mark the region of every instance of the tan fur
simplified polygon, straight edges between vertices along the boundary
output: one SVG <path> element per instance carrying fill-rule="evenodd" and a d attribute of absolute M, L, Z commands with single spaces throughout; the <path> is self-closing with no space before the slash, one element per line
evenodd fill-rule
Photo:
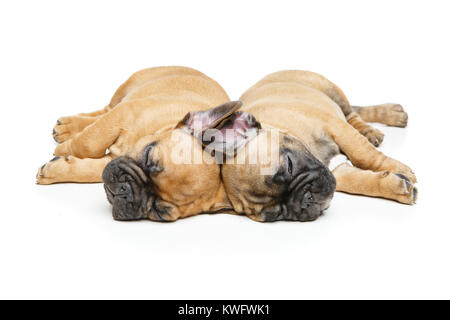
<path fill-rule="evenodd" d="M 412 204 L 415 198 L 412 191 L 412 184 L 416 182 L 416 177 L 409 167 L 398 161 L 388 157 L 376 149 L 368 139 L 362 135 L 365 129 L 352 121 L 352 117 L 359 117 L 351 108 L 342 91 L 323 77 L 310 72 L 298 71 L 282 71 L 267 76 L 244 93 L 241 98 L 244 110 L 254 115 L 264 126 L 277 128 L 298 139 L 304 143 L 314 156 L 327 166 L 331 157 L 337 154 L 339 150 L 348 156 L 354 167 L 349 168 L 343 167 L 334 171 L 339 191 L 382 197 L 395 200 L 404 203 Z M 361 108 L 358 111 L 362 119 L 386 123 L 394 123 L 384 117 L 392 116 L 389 112 L 404 114 L 403 109 L 392 110 L 392 103 L 367 109 Z M 411 187 L 406 189 L 400 185 L 402 180 L 393 173 L 401 174 L 411 182 Z M 249 206 L 242 205 L 243 201 L 235 201 L 230 197 L 234 205 Z M 250 174 L 249 181 L 249 186 L 257 180 Z M 246 212 L 250 212 L 253 208 L 247 208 Z"/>
<path fill-rule="evenodd" d="M 414 188 L 412 184 L 409 184 L 403 179 L 393 173 L 388 171 L 376 172 L 369 170 L 363 170 L 346 164 L 342 164 L 333 170 L 333 174 L 336 178 L 337 182 L 336 190 L 354 194 L 385 198 L 395 200 L 402 203 L 409 204 L 413 203 L 415 200 Z"/>
<path fill-rule="evenodd" d="M 266 85 L 266 84 L 283 83 L 285 87 L 289 84 L 300 84 L 307 87 L 315 89 L 325 94 L 340 107 L 347 120 L 351 119 L 350 123 L 375 146 L 379 146 L 383 140 L 384 134 L 380 131 L 370 126 L 357 114 L 353 113 L 353 110 L 348 100 L 341 89 L 333 83 L 323 76 L 313 72 L 308 71 L 290 70 L 275 72 L 265 77 L 253 86 L 242 95 L 241 99 L 246 100 L 250 98 L 251 99 L 250 95 L 254 94 L 257 89 Z"/>
<path fill-rule="evenodd" d="M 152 178 L 162 200 L 173 208 L 166 220 L 174 220 L 204 212 L 215 212 L 219 210 L 243 213 L 256 220 L 260 220 L 259 214 L 264 206 L 272 204 L 275 194 L 264 182 L 264 177 L 259 174 L 259 165 L 240 165 L 225 164 L 222 169 L 222 175 L 227 184 L 222 184 L 220 168 L 208 153 L 202 151 L 201 146 L 195 138 L 175 126 L 188 112 L 211 109 L 230 100 L 218 83 L 196 70 L 183 67 L 159 67 L 140 71 L 132 75 L 116 92 L 107 106 L 101 110 L 59 119 L 53 133 L 55 140 L 60 143 L 53 152 L 57 157 L 39 169 L 37 179 L 38 184 L 48 184 L 62 182 L 101 182 L 103 169 L 111 160 L 125 154 L 137 160 L 150 142 L 159 141 L 153 152 L 165 170 Z M 306 149 L 323 164 L 328 165 L 329 160 L 340 152 L 345 153 L 354 166 L 342 165 L 334 170 L 338 191 L 386 198 L 409 204 L 415 202 L 417 191 L 413 185 L 417 180 L 410 168 L 398 161 L 388 157 L 375 148 L 383 139 L 382 133 L 366 124 L 365 121 L 401 126 L 406 125 L 407 115 L 399 105 L 388 104 L 364 108 L 358 107 L 352 108 L 342 90 L 322 76 L 307 71 L 282 71 L 267 76 L 244 93 L 241 98 L 244 104 L 242 110 L 254 115 L 265 129 L 277 128 L 287 137 L 291 136 L 301 141 Z M 201 165 L 173 163 L 170 155 L 179 145 L 190 146 L 200 154 L 204 161 Z M 291 148 L 300 148 L 290 139 L 283 139 L 282 145 Z M 267 139 L 261 135 L 244 146 L 247 151 L 261 139 Z M 252 151 L 238 154 L 245 157 Z M 256 199 L 255 190 L 261 191 Z M 178 142 L 172 139 L 178 135 Z M 287 161 L 280 157 L 279 162 Z"/>
<path fill-rule="evenodd" d="M 141 70 L 135 73 L 117 89 L 110 102 L 106 107 L 100 110 L 88 113 L 82 113 L 74 116 L 58 118 L 57 125 L 54 127 L 53 134 L 55 141 L 62 143 L 112 109 L 118 104 L 123 101 L 135 100 L 148 97 L 154 95 L 166 95 L 170 97 L 172 94 L 183 95 L 183 91 L 192 91 L 185 94 L 188 96 L 197 93 L 211 98 L 215 95 L 229 99 L 224 90 L 216 82 L 199 71 L 190 68 L 174 66 L 175 67 L 157 67 Z M 214 89 L 210 92 L 210 84 L 215 84 Z M 206 81 L 199 81 L 198 77 Z"/>
<path fill-rule="evenodd" d="M 117 90 L 108 106 L 96 112 L 69 117 L 60 118 L 54 130 L 54 135 L 57 141 L 61 142 L 56 148 L 54 154 L 58 157 L 40 168 L 37 177 L 37 183 L 44 184 L 63 182 L 102 182 L 102 170 L 112 159 L 125 155 L 137 157 L 145 146 L 153 141 L 159 141 L 156 152 L 166 156 L 159 159 L 164 162 L 164 171 L 154 178 L 154 183 L 159 187 L 161 198 L 176 207 L 172 210 L 170 219 L 174 220 L 202 212 L 215 211 L 230 207 L 220 180 L 220 167 L 208 158 L 210 165 L 175 164 L 170 161 L 170 153 L 174 146 L 171 135 L 175 131 L 180 131 L 183 145 L 191 144 L 193 148 L 202 149 L 192 136 L 174 128 L 178 122 L 190 111 L 209 109 L 229 101 L 228 95 L 218 83 L 197 70 L 184 67 L 159 67 L 142 70 L 134 74 Z M 203 157 L 210 157 L 207 153 Z"/>
<path fill-rule="evenodd" d="M 402 106 L 398 104 L 387 103 L 379 105 L 364 107 L 353 107 L 363 120 L 369 122 L 376 122 L 388 125 L 389 126 L 406 127 L 408 121 L 408 117 L 407 113 L 403 110 Z"/>

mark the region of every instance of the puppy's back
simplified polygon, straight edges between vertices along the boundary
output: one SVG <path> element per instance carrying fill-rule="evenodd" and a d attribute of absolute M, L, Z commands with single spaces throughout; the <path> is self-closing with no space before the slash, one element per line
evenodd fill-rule
<path fill-rule="evenodd" d="M 285 70 L 273 73 L 266 76 L 249 89 L 241 96 L 241 100 L 246 98 L 247 94 L 258 88 L 267 84 L 276 82 L 283 83 L 297 83 L 302 85 L 322 92 L 339 105 L 344 101 L 348 103 L 347 99 L 341 89 L 325 77 L 319 74 L 313 72 L 300 70 Z"/>
<path fill-rule="evenodd" d="M 182 94 L 189 98 L 189 95 L 199 95 L 203 97 L 203 99 L 209 100 L 212 106 L 219 105 L 230 100 L 224 89 L 215 81 L 205 76 L 197 75 L 170 75 L 157 78 L 147 82 L 146 83 L 130 92 L 122 101 L 128 101 L 146 98 L 155 95 L 165 95 L 169 97 Z"/>
<path fill-rule="evenodd" d="M 329 117 L 337 117 L 341 119 L 346 119 L 341 108 L 337 102 L 340 99 L 347 99 L 343 96 L 339 95 L 340 89 L 330 82 L 323 76 L 307 71 L 288 70 L 274 73 L 265 77 L 245 92 L 240 98 L 244 104 L 244 109 L 249 112 L 254 113 L 264 105 L 271 105 L 274 109 L 287 108 L 302 114 L 307 117 L 317 116 L 322 114 Z"/>
<path fill-rule="evenodd" d="M 210 99 L 212 103 L 223 103 L 230 100 L 224 89 L 214 80 L 197 70 L 191 68 L 174 66 L 175 67 L 160 67 L 145 69 L 135 73 L 124 83 L 118 89 L 111 100 L 110 106 L 112 107 L 121 102 L 145 98 L 155 94 L 168 94 L 166 95 L 176 94 L 182 91 L 188 94 L 191 92 L 202 95 L 205 99 Z"/>

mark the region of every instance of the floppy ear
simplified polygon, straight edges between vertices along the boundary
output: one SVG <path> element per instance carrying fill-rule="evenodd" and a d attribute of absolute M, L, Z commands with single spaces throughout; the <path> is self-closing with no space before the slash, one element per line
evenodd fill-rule
<path fill-rule="evenodd" d="M 216 126 L 219 124 L 242 106 L 242 101 L 231 101 L 211 109 L 203 111 L 196 111 L 190 112 L 177 124 L 176 128 L 185 128 L 194 135 L 198 135 L 198 133 L 193 131 L 204 131 L 208 129 Z"/>
<path fill-rule="evenodd" d="M 183 128 L 190 133 L 201 142 L 206 151 L 210 152 L 217 159 L 223 155 L 227 157 L 234 157 L 239 149 L 243 147 L 252 138 L 257 135 L 257 131 L 261 128 L 260 122 L 256 121 L 255 117 L 245 112 L 236 112 L 242 105 L 242 101 L 233 101 L 205 111 L 190 112 L 178 123 L 177 128 Z"/>

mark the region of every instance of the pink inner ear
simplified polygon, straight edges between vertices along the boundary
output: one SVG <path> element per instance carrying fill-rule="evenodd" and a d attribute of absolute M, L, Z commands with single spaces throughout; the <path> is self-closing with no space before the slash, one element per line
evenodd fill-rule
<path fill-rule="evenodd" d="M 230 116 L 216 132 L 209 136 L 207 129 L 205 133 L 203 142 L 207 149 L 214 150 L 222 153 L 226 153 L 226 156 L 234 156 L 236 150 L 243 146 L 256 135 L 260 125 L 253 116 L 245 112 L 236 112 Z"/>
<path fill-rule="evenodd" d="M 230 101 L 214 108 L 208 110 L 202 111 L 191 112 L 187 114 L 183 120 L 179 124 L 179 126 L 183 126 L 192 131 L 197 130 L 202 131 L 208 128 L 217 127 L 221 121 L 231 116 L 233 112 L 236 112 L 242 105 L 242 101 Z"/>
<path fill-rule="evenodd" d="M 225 123 L 219 131 L 221 132 L 222 136 L 225 140 L 225 141 L 230 138 L 237 139 L 238 137 L 247 138 L 246 134 L 249 128 L 254 127 L 255 123 L 254 118 L 247 113 L 243 112 L 237 112 L 232 115 Z"/>
<path fill-rule="evenodd" d="M 207 128 L 210 124 L 217 120 L 212 116 L 211 112 L 207 111 L 203 111 L 199 112 L 190 112 L 189 114 L 189 118 L 186 123 L 186 126 L 191 130 L 197 129 L 198 130 L 203 130 Z"/>

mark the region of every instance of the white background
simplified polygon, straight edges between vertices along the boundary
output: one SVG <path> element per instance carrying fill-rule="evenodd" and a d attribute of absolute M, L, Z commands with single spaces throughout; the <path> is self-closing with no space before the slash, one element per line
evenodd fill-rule
<path fill-rule="evenodd" d="M 449 77 L 450 66 L 448 1 L 208 1 L 2 1 L 0 5 L 1 170 L 0 249 L 0 298 L 290 298 L 450 298 L 449 254 L 450 228 L 448 157 Z M 148 222 L 119 223 L 114 221 L 101 184 L 67 184 L 40 186 L 33 184 L 38 167 L 50 159 L 54 146 L 50 132 L 58 117 L 103 108 L 117 87 L 135 70 L 160 65 L 184 65 L 196 68 L 217 80 L 227 91 L 232 99 L 237 99 L 244 90 L 268 73 L 284 69 L 305 69 L 323 74 L 340 86 L 354 105 L 401 102 L 409 113 L 410 121 L 407 129 L 380 127 L 386 136 L 381 150 L 411 166 L 418 176 L 419 200 L 416 206 L 407 206 L 386 200 L 337 194 L 325 216 L 312 223 L 286 223 L 260 224 L 243 217 L 223 215 L 204 215 L 168 224 Z"/>

